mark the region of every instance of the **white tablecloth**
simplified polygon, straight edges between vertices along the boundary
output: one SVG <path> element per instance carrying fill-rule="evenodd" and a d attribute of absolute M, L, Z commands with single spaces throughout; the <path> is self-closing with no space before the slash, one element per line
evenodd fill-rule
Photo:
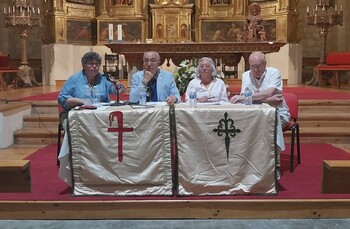
<path fill-rule="evenodd" d="M 59 157 L 61 164 L 59 177 L 73 187 L 75 195 L 171 195 L 173 186 L 178 186 L 178 195 L 226 195 L 250 193 L 267 194 L 276 194 L 275 179 L 275 145 L 274 138 L 276 129 L 277 148 L 284 148 L 283 135 L 280 125 L 275 126 L 276 109 L 266 105 L 256 105 L 248 106 L 233 104 L 205 106 L 201 105 L 196 109 L 189 108 L 187 104 L 177 104 L 175 110 L 178 153 L 178 174 L 173 173 L 172 169 L 171 155 L 170 126 L 168 106 L 163 105 L 152 108 L 141 108 L 133 109 L 128 106 L 109 108 L 103 111 L 89 110 L 72 111 L 69 115 L 69 124 L 72 155 L 70 157 L 67 133 L 64 138 Z M 235 137 L 230 137 L 230 144 L 228 158 L 225 143 L 225 135 L 219 136 L 212 130 L 218 127 L 220 119 L 225 119 L 225 111 L 228 119 L 233 119 L 235 128 L 240 130 Z M 109 115 L 115 111 L 121 111 L 123 115 L 123 128 L 133 128 L 133 131 L 123 132 L 122 136 L 123 144 L 122 148 L 123 154 L 122 162 L 118 160 L 118 132 L 108 132 L 108 128 L 117 128 L 116 119 L 110 124 Z M 177 184 L 172 183 L 174 176 L 178 177 Z"/>
<path fill-rule="evenodd" d="M 201 106 L 196 109 L 189 109 L 185 106 L 178 106 L 176 109 L 176 122 L 178 154 L 178 178 L 179 188 L 178 193 L 181 195 L 221 195 L 244 194 L 277 194 L 275 182 L 275 143 L 274 139 L 275 133 L 276 109 L 267 105 L 254 105 L 250 106 L 240 105 L 214 105 L 212 106 Z"/>

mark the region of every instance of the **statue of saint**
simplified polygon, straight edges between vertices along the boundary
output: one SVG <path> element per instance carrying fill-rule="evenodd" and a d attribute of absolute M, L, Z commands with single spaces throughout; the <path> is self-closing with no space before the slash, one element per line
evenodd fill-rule
<path fill-rule="evenodd" d="M 246 39 L 249 41 L 257 41 L 261 40 L 261 34 L 264 34 L 264 28 L 263 19 L 260 13 L 261 13 L 261 9 L 259 4 L 254 2 L 248 6 L 249 15 L 246 18 L 245 27 L 246 35 Z"/>

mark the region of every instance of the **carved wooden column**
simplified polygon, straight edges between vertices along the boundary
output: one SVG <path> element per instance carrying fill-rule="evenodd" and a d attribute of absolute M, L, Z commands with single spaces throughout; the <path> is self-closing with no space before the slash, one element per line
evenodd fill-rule
<path fill-rule="evenodd" d="M 52 0 L 54 1 L 49 1 L 47 2 L 53 3 L 53 10 L 56 11 L 63 11 L 63 0 Z"/>
<path fill-rule="evenodd" d="M 143 10 L 142 3 L 144 1 L 136 1 L 134 0 L 133 3 L 134 3 L 135 15 L 138 16 L 142 16 L 143 14 L 142 15 Z"/>
<path fill-rule="evenodd" d="M 245 6 L 244 1 L 234 1 L 234 15 L 244 15 L 244 8 Z"/>
<path fill-rule="evenodd" d="M 289 1 L 291 0 L 279 0 L 279 10 L 282 11 L 288 11 L 290 6 L 289 5 Z"/>
<path fill-rule="evenodd" d="M 205 17 L 209 15 L 208 7 L 209 1 L 207 0 L 200 0 L 199 3 L 198 9 L 200 9 L 199 15 L 200 19 L 201 17 Z"/>
<path fill-rule="evenodd" d="M 110 7 L 110 1 L 108 0 L 99 0 L 97 3 L 97 12 L 99 16 L 108 16 L 109 12 L 108 14 L 108 10 Z"/>

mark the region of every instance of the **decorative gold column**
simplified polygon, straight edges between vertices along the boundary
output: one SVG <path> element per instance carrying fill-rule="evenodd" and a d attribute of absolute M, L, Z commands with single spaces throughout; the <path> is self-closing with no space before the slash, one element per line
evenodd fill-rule
<path fill-rule="evenodd" d="M 279 0 L 279 10 L 282 11 L 288 11 L 290 8 L 289 3 L 290 5 L 289 1 L 291 0 Z"/>
<path fill-rule="evenodd" d="M 197 8 L 198 9 L 200 9 L 199 16 L 199 18 L 207 17 L 209 15 L 209 11 L 208 7 L 209 1 L 207 0 L 200 0 L 198 1 L 199 5 Z"/>
<path fill-rule="evenodd" d="M 132 1 L 134 2 L 135 16 L 142 16 L 143 9 L 142 4 L 143 3 L 140 3 L 144 1 L 135 1 L 136 0 Z"/>
<path fill-rule="evenodd" d="M 244 8 L 245 6 L 244 1 L 234 1 L 234 15 L 244 15 Z"/>
<path fill-rule="evenodd" d="M 56 11 L 63 11 L 63 0 L 50 0 L 52 1 L 47 1 L 53 3 L 53 10 Z"/>
<path fill-rule="evenodd" d="M 108 0 L 99 0 L 97 3 L 97 8 L 98 16 L 108 16 L 109 12 L 108 14 L 108 10 L 110 7 L 110 1 Z"/>

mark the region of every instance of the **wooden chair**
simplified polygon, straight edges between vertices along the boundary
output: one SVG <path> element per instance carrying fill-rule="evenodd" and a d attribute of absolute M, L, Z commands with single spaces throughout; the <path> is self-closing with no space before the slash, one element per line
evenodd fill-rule
<path fill-rule="evenodd" d="M 103 70 L 104 74 L 110 75 L 112 77 L 118 79 L 119 77 L 119 55 L 114 53 L 108 54 L 109 53 L 105 53 L 104 60 Z"/>
<path fill-rule="evenodd" d="M 228 70 L 225 70 L 230 67 L 228 66 L 224 64 L 222 66 L 222 71 L 225 76 L 225 78 L 228 77 L 229 77 L 229 78 L 233 76 L 234 79 L 237 79 L 238 78 L 238 74 L 236 70 L 237 68 L 237 66 L 231 67 L 232 68 L 234 69 L 230 70 L 232 69 Z"/>
<path fill-rule="evenodd" d="M 290 163 L 290 172 L 294 172 L 294 149 L 295 139 L 296 137 L 297 151 L 297 161 L 299 165 L 301 163 L 300 148 L 300 140 L 299 129 L 299 125 L 297 121 L 298 117 L 298 98 L 295 94 L 291 93 L 283 93 L 284 98 L 289 108 L 291 119 L 289 123 L 286 127 L 283 128 L 283 132 L 290 131 L 291 131 L 291 142 Z"/>

